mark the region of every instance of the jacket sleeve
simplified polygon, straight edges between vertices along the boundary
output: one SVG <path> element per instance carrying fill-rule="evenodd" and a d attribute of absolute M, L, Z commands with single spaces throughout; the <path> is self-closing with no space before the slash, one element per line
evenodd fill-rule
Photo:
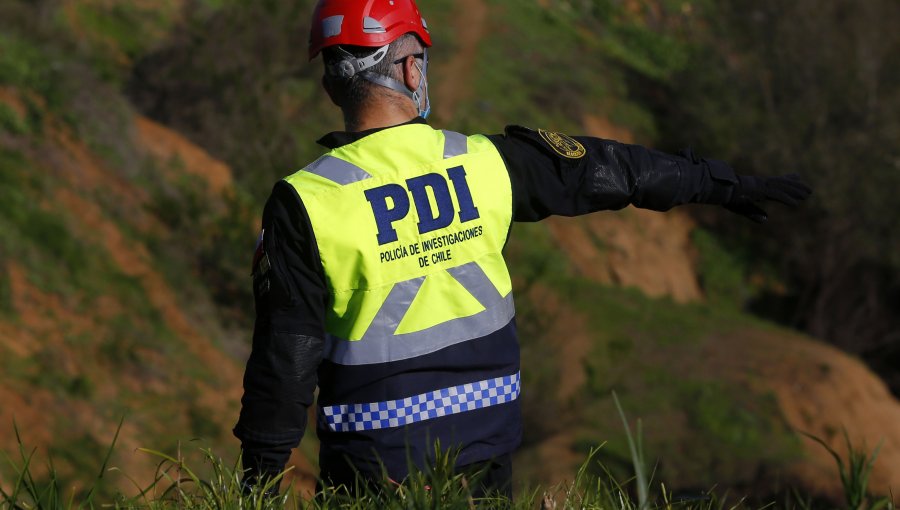
<path fill-rule="evenodd" d="M 256 311 L 252 348 L 244 376 L 244 392 L 239 420 L 233 432 L 241 442 L 245 478 L 252 480 L 261 476 L 273 476 L 283 470 L 290 456 L 291 449 L 298 445 L 304 433 L 307 422 L 307 409 L 312 405 L 317 381 L 317 370 L 323 354 L 324 318 L 328 295 L 318 252 L 306 212 L 295 190 L 285 182 L 278 182 L 265 206 L 260 237 L 254 257 L 252 274 Z"/>
<path fill-rule="evenodd" d="M 551 215 L 575 216 L 597 211 L 620 209 L 628 205 L 660 211 L 685 203 L 725 204 L 730 200 L 737 177 L 731 167 L 721 161 L 697 158 L 688 150 L 672 155 L 638 146 L 585 136 L 570 137 L 566 135 L 516 126 L 508 126 L 503 135 L 488 135 L 506 161 L 513 187 L 515 221 L 538 221 Z"/>

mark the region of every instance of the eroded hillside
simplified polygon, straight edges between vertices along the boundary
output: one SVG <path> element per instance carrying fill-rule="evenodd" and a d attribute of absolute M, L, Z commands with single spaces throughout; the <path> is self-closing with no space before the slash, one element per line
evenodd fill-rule
<path fill-rule="evenodd" d="M 113 2 L 62 3 L 64 16 L 53 17 L 53 7 L 0 7 L 21 18 L 20 29 L 0 34 L 0 350 L 4 374 L 0 383 L 0 451 L 15 451 L 14 422 L 25 444 L 54 452 L 65 480 L 89 479 L 124 415 L 115 464 L 133 478 L 150 477 L 155 463 L 136 447 L 174 451 L 197 436 L 226 458 L 237 452 L 229 431 L 237 416 L 242 364 L 248 350 L 252 313 L 246 271 L 262 201 L 272 180 L 295 169 L 318 151 L 309 139 L 336 124 L 309 66 L 294 76 L 290 48 L 303 34 L 282 38 L 271 27 L 289 13 L 307 12 L 311 1 L 282 2 L 271 12 L 249 5 L 222 6 Z M 796 432 L 812 433 L 843 453 L 842 429 L 856 445 L 871 449 L 883 439 L 871 489 L 885 495 L 900 481 L 900 405 L 871 371 L 841 351 L 742 313 L 741 305 L 754 290 L 744 267 L 684 210 L 665 214 L 631 210 L 515 227 L 508 251 L 515 282 L 522 340 L 526 439 L 516 464 L 520 482 L 554 484 L 571 478 L 591 447 L 606 443 L 599 457 L 616 473 L 629 474 L 623 431 L 609 396 L 616 390 L 630 417 L 643 419 L 647 456 L 659 462 L 659 478 L 671 488 L 731 488 L 764 498 L 790 484 L 835 498 L 840 482 L 825 450 Z M 656 130 L 652 114 L 626 92 L 634 74 L 665 80 L 680 52 L 671 39 L 641 30 L 658 28 L 666 11 L 627 1 L 612 30 L 599 32 L 587 21 L 576 30 L 562 30 L 574 15 L 567 2 L 444 2 L 432 3 L 436 42 L 433 62 L 436 121 L 453 129 L 494 132 L 511 122 L 651 144 Z M 315 473 L 315 442 L 309 436 L 293 458 L 297 485 L 309 490 Z M 584 65 L 572 47 L 587 48 L 601 61 L 595 68 Z M 572 70 L 567 82 L 549 78 L 552 66 Z M 60 44 L 47 35 L 61 23 L 68 36 Z M 250 58 L 260 48 L 275 48 L 271 61 Z M 225 40 L 239 49 L 223 57 Z M 683 12 L 675 25 L 693 23 Z M 235 73 L 244 64 L 254 72 Z"/>
<path fill-rule="evenodd" d="M 234 192 L 227 167 L 172 131 L 133 114 L 119 127 L 136 160 L 132 168 L 120 166 L 96 154 L 30 90 L 5 87 L 0 100 L 14 120 L 30 130 L 2 134 L 2 214 L 4 311 L 0 317 L 0 343 L 5 375 L 0 382 L 0 391 L 6 404 L 0 411 L 0 432 L 4 451 L 14 452 L 18 439 L 68 460 L 59 466 L 63 480 L 79 480 L 111 442 L 119 419 L 124 418 L 116 461 L 140 478 L 152 467 L 136 457 L 135 450 L 152 440 L 167 448 L 196 436 L 227 449 L 228 424 L 235 420 L 239 391 L 240 371 L 235 346 L 213 310 L 215 306 L 177 245 L 194 241 L 179 238 L 159 212 L 159 193 L 188 177 L 204 206 L 223 215 L 228 194 Z M 247 239 L 252 238 L 251 225 L 246 226 Z"/>

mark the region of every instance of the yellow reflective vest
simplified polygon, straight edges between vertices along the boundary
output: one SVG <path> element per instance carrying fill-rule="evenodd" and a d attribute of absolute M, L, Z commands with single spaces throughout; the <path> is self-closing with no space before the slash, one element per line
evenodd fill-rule
<path fill-rule="evenodd" d="M 421 356 L 455 344 L 490 334 L 508 324 L 514 315 L 510 277 L 501 254 L 512 220 L 512 190 L 505 164 L 493 144 L 483 135 L 465 136 L 455 132 L 436 130 L 424 124 L 407 124 L 370 134 L 355 142 L 336 148 L 285 180 L 296 189 L 303 202 L 313 228 L 331 300 L 326 313 L 327 359 L 343 366 L 390 362 Z"/>

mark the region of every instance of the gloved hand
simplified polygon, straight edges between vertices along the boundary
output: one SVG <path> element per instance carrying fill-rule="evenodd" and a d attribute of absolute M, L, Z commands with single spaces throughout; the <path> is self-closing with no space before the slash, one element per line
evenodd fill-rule
<path fill-rule="evenodd" d="M 812 193 L 812 189 L 796 174 L 783 175 L 785 176 L 767 177 L 762 177 L 742 175 L 737 176 L 738 182 L 734 187 L 731 199 L 723 205 L 728 210 L 748 218 L 757 223 L 764 223 L 767 219 L 767 212 L 755 204 L 767 200 L 779 202 L 792 207 L 796 207 Z"/>

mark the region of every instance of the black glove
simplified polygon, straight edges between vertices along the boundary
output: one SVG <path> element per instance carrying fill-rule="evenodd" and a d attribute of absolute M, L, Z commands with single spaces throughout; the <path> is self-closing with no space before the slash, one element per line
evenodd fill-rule
<path fill-rule="evenodd" d="M 762 177 L 742 175 L 737 176 L 738 182 L 735 186 L 730 200 L 724 204 L 725 208 L 734 213 L 744 216 L 758 223 L 764 223 L 767 219 L 767 213 L 755 203 L 766 201 L 776 201 L 795 208 L 812 193 L 812 189 L 795 173 L 783 176 L 769 177 Z"/>

